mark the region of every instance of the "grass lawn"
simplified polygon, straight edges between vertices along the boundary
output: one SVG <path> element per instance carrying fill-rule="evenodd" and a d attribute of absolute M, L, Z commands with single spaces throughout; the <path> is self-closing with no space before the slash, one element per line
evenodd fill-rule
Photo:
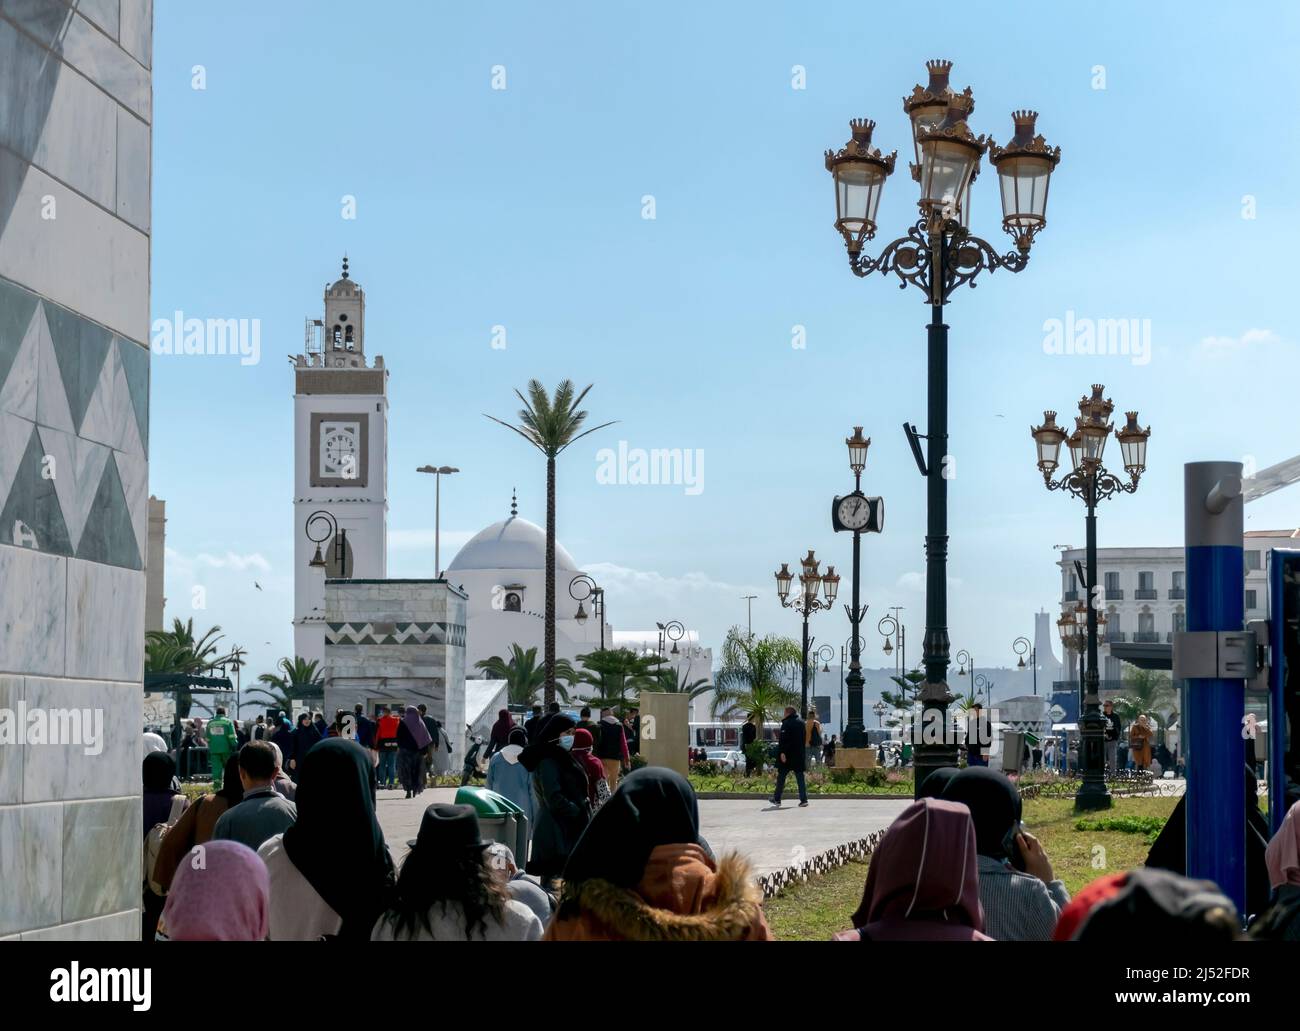
<path fill-rule="evenodd" d="M 1024 803 L 1024 821 L 1032 834 L 1039 838 L 1053 864 L 1055 873 L 1073 894 L 1097 876 L 1142 865 L 1154 835 L 1150 831 L 1157 821 L 1168 819 L 1177 799 L 1165 797 L 1117 798 L 1112 809 L 1103 813 L 1075 815 L 1072 798 L 1036 799 Z M 765 903 L 765 914 L 775 936 L 781 940 L 824 940 L 849 926 L 849 918 L 860 902 L 868 864 L 853 861 L 817 879 L 789 889 Z M 1075 829 L 1080 820 L 1101 821 L 1120 819 L 1137 831 Z"/>

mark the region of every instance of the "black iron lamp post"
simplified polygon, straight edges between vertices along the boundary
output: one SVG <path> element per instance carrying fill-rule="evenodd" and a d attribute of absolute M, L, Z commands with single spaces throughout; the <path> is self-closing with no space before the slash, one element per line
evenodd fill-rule
<path fill-rule="evenodd" d="M 1019 656 L 1017 668 L 1021 670 L 1026 669 L 1025 655 L 1029 654 L 1033 678 L 1033 694 L 1037 697 L 1037 673 L 1036 646 L 1027 637 L 1019 636 L 1013 642 L 1013 651 Z"/>
<path fill-rule="evenodd" d="M 895 660 L 896 666 L 896 673 L 901 675 L 907 673 L 906 660 L 906 631 L 905 627 L 898 618 L 898 612 L 902 610 L 903 606 L 892 606 L 889 612 L 893 614 L 882 617 L 878 624 L 878 631 L 884 638 L 883 651 L 887 656 L 897 652 Z"/>
<path fill-rule="evenodd" d="M 883 700 L 878 700 L 872 707 L 872 711 L 878 716 L 878 728 L 883 728 L 883 716 L 890 711 L 890 707 Z"/>
<path fill-rule="evenodd" d="M 861 564 L 861 537 L 863 533 L 879 533 L 883 530 L 884 509 L 882 497 L 866 497 L 861 491 L 861 476 L 865 466 L 870 439 L 862 436 L 862 427 L 855 425 L 853 436 L 846 438 L 850 467 L 855 477 L 854 491 L 845 497 L 834 497 L 832 505 L 832 529 L 837 532 L 851 532 L 853 541 L 852 564 L 852 602 L 844 606 L 852 627 L 850 665 L 847 679 L 848 695 L 848 712 L 843 734 L 843 745 L 846 749 L 863 747 L 867 744 L 863 708 L 863 678 L 860 659 L 860 625 L 868 607 L 860 604 Z"/>
<path fill-rule="evenodd" d="M 664 657 L 664 649 L 666 641 L 670 641 L 672 645 L 670 654 L 675 656 L 680 653 L 677 644 L 685 635 L 686 631 L 684 626 L 680 621 L 671 620 L 666 623 L 656 623 L 658 630 L 658 655 L 661 661 Z"/>
<path fill-rule="evenodd" d="M 347 559 L 346 529 L 339 527 L 336 518 L 327 510 L 319 510 L 309 515 L 304 525 L 304 531 L 309 541 L 316 545 L 314 555 L 307 565 L 314 568 L 325 568 L 327 564 L 321 550 L 321 544 L 330 541 L 333 551 L 332 558 L 338 569 L 341 578 L 349 578 L 349 566 Z"/>
<path fill-rule="evenodd" d="M 583 603 L 589 599 L 593 602 L 591 616 L 599 620 L 600 636 L 600 651 L 605 649 L 604 631 L 606 622 L 605 605 L 605 592 L 588 574 L 578 573 L 569 583 L 569 596 L 580 603 L 573 619 L 581 626 L 586 624 L 588 616 Z"/>
<path fill-rule="evenodd" d="M 1105 720 L 1100 710 L 1098 665 L 1098 608 L 1102 602 L 1096 591 L 1096 507 L 1099 502 L 1121 493 L 1134 493 L 1145 467 L 1146 449 L 1151 429 L 1139 427 L 1137 411 L 1126 412 L 1126 424 L 1117 431 L 1109 420 L 1114 409 L 1113 401 L 1104 397 L 1104 386 L 1094 383 L 1091 395 L 1080 398 L 1074 434 L 1069 434 L 1055 422 L 1056 412 L 1044 411 L 1044 424 L 1030 429 L 1037 448 L 1037 464 L 1048 490 L 1065 490 L 1086 504 L 1086 579 L 1090 604 L 1085 606 L 1087 663 L 1083 707 L 1080 719 L 1082 783 L 1076 795 L 1076 809 L 1085 810 L 1108 808 L 1113 804 L 1104 777 L 1104 742 Z M 1127 481 L 1107 470 L 1103 463 L 1104 447 L 1113 431 L 1120 444 Z M 1061 443 L 1068 443 L 1073 470 L 1055 481 L 1052 477 L 1058 466 Z"/>
<path fill-rule="evenodd" d="M 1048 187 L 1061 153 L 1035 132 L 1036 112 L 1013 111 L 1014 135 L 1004 148 L 972 133 L 967 122 L 975 104 L 969 87 L 959 94 L 949 86 L 951 61 L 928 61 L 929 85 L 917 85 L 902 104 L 912 124 L 915 164 L 911 164 L 912 178 L 920 185 L 920 218 L 903 237 L 893 240 L 874 258 L 863 254 L 864 244 L 875 236 L 879 203 L 886 179 L 894 170 L 896 152 L 886 155 L 871 146 L 874 121 L 856 118 L 850 122 L 852 138 L 840 151 L 826 151 L 825 166 L 833 175 L 836 198 L 836 228 L 844 240 L 854 275 L 895 274 L 904 290 L 909 283 L 920 289 L 931 308 L 928 341 L 927 452 L 923 457 L 914 425 L 904 424 L 919 469 L 927 481 L 926 616 L 923 657 L 926 678 L 920 694 L 929 719 L 946 726 L 946 709 L 952 698 L 946 683 L 949 649 L 946 619 L 948 400 L 947 326 L 943 318 L 945 305 L 958 286 L 972 284 L 981 271 L 1024 270 L 1035 235 L 1044 228 Z M 1013 239 L 1015 249 L 1000 255 L 991 243 L 970 234 L 971 187 L 985 152 L 998 172 L 1005 230 Z M 939 743 L 916 743 L 916 787 L 937 767 L 957 765 L 956 739 Z"/>
<path fill-rule="evenodd" d="M 841 734 L 843 738 L 847 723 L 845 701 L 846 672 L 849 668 L 854 643 L 856 639 L 859 656 L 865 645 L 865 641 L 855 635 L 847 640 L 840 648 L 840 670 L 841 674 L 840 709 Z"/>
<path fill-rule="evenodd" d="M 785 562 L 775 574 L 778 598 L 783 608 L 792 608 L 802 616 L 801 704 L 799 713 L 806 714 L 808 704 L 808 659 L 810 643 L 808 628 L 809 617 L 815 612 L 830 608 L 834 605 L 840 580 L 833 566 L 828 566 L 825 574 L 819 573 L 819 561 L 815 557 L 814 551 L 810 549 L 808 555 L 800 561 L 801 569 L 799 576 L 800 588 L 794 598 L 789 597 L 794 576 Z M 819 597 L 819 588 L 824 597 Z"/>

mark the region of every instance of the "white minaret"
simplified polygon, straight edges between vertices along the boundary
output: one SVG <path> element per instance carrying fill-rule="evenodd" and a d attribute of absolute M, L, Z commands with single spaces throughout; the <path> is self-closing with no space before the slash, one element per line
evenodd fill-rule
<path fill-rule="evenodd" d="M 326 288 L 324 320 L 308 319 L 305 352 L 295 357 L 294 575 L 295 579 L 294 639 L 296 655 L 324 664 L 324 578 L 383 579 L 386 575 L 387 491 L 387 373 L 380 355 L 368 368 L 365 353 L 365 293 L 349 275 L 347 257 L 343 258 L 342 277 Z M 318 542 L 325 569 L 310 565 L 318 547 Z M 313 513 L 324 511 L 334 520 L 319 518 L 306 526 Z"/>

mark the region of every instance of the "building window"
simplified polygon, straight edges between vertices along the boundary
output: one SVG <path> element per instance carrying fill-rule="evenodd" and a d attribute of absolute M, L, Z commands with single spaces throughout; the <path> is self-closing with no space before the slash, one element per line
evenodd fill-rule
<path fill-rule="evenodd" d="M 521 596 L 515 592 L 508 592 L 505 596 L 503 610 L 510 612 L 521 612 Z"/>
<path fill-rule="evenodd" d="M 1261 568 L 1261 552 L 1258 550 L 1249 550 L 1244 553 L 1245 559 L 1245 568 L 1247 572 L 1254 571 L 1259 571 Z"/>
<path fill-rule="evenodd" d="M 1138 574 L 1138 587 L 1136 593 L 1136 599 L 1154 600 L 1158 595 L 1154 586 L 1154 572 L 1150 571 L 1140 571 Z"/>
<path fill-rule="evenodd" d="M 1184 610 L 1180 608 L 1173 613 L 1172 622 L 1172 628 L 1174 633 L 1178 633 L 1185 632 L 1186 626 L 1186 615 Z"/>
<path fill-rule="evenodd" d="M 1122 676 L 1121 660 L 1109 655 L 1105 657 L 1103 671 L 1104 679 L 1108 681 L 1120 681 Z"/>
<path fill-rule="evenodd" d="M 1172 572 L 1172 577 L 1171 588 L 1169 592 L 1169 597 L 1176 600 L 1185 598 L 1185 574 L 1183 570 L 1177 570 Z"/>
<path fill-rule="evenodd" d="M 1123 598 L 1123 593 L 1120 587 L 1120 574 L 1117 572 L 1106 572 L 1104 575 L 1104 581 L 1106 598 L 1111 600 Z"/>
<path fill-rule="evenodd" d="M 1245 608 L 1248 610 L 1253 610 L 1257 609 L 1257 592 L 1254 590 L 1245 590 Z"/>

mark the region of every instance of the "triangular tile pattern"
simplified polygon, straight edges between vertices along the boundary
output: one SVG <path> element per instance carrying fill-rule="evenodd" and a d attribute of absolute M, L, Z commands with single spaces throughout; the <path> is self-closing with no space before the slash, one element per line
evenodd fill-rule
<path fill-rule="evenodd" d="M 149 350 L 5 280 L 0 280 L 0 545 L 22 546 L 138 570 L 142 568 L 148 529 L 147 438 L 148 434 Z"/>
<path fill-rule="evenodd" d="M 45 453 L 36 425 L 24 424 L 30 427 L 30 436 L 4 507 L 0 511 L 0 543 L 36 549 L 47 553 L 67 556 L 73 553 L 53 479 L 47 475 L 44 459 Z"/>
<path fill-rule="evenodd" d="M 330 622 L 326 626 L 326 644 L 339 645 L 440 645 L 463 646 L 466 638 L 464 626 L 437 622 L 391 623 L 375 623 Z"/>

